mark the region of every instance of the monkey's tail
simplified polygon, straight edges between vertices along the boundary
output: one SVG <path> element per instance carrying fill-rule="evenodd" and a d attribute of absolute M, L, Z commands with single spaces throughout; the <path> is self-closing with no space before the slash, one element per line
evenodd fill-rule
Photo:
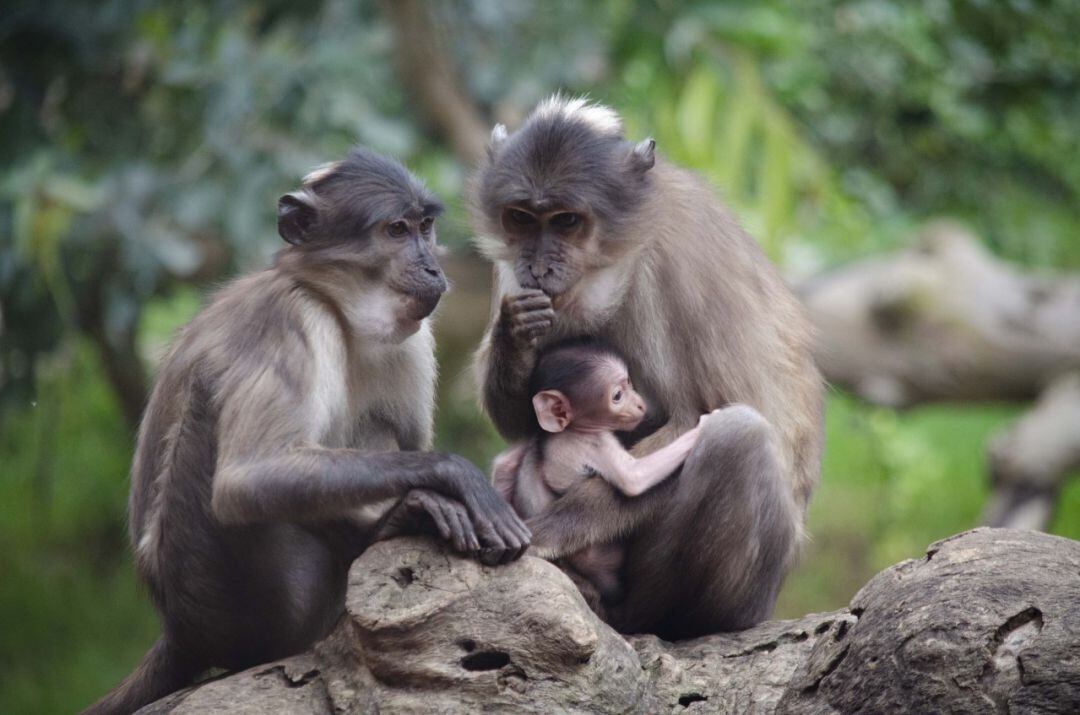
<path fill-rule="evenodd" d="M 144 706 L 190 684 L 204 668 L 171 646 L 161 637 L 153 644 L 133 671 L 106 695 L 83 711 L 82 715 L 129 715 Z"/>

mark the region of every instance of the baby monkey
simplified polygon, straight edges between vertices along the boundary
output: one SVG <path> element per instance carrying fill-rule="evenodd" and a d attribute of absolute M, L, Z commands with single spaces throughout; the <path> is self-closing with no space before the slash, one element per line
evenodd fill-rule
<path fill-rule="evenodd" d="M 671 475 L 683 464 L 697 440 L 701 424 L 678 437 L 667 446 L 642 458 L 634 458 L 614 433 L 634 431 L 646 416 L 646 402 L 633 388 L 625 359 L 612 347 L 598 341 L 577 339 L 551 345 L 540 352 L 528 387 L 539 428 L 529 440 L 512 446 L 496 457 L 493 464 L 493 484 L 524 520 L 538 514 L 576 483 L 598 475 L 627 497 L 637 497 Z M 594 586 L 604 602 L 610 603 L 620 601 L 623 591 L 619 576 L 624 554 L 623 546 L 615 542 L 593 545 L 566 558 L 571 567 Z"/>

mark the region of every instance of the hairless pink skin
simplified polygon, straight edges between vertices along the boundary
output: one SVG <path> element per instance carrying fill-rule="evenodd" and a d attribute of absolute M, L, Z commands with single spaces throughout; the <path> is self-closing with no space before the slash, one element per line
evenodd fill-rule
<path fill-rule="evenodd" d="M 493 465 L 493 481 L 496 488 L 514 507 L 522 518 L 528 518 L 540 512 L 573 485 L 595 474 L 626 496 L 635 497 L 647 491 L 671 475 L 683 464 L 698 438 L 703 415 L 697 426 L 681 435 L 667 446 L 641 458 L 635 458 L 614 435 L 620 431 L 631 431 L 639 425 L 646 412 L 644 400 L 631 386 L 626 366 L 619 360 L 611 358 L 581 379 L 601 382 L 592 386 L 601 397 L 592 404 L 573 404 L 565 394 L 556 390 L 541 391 L 532 398 L 539 425 L 549 434 L 544 437 L 542 454 L 535 447 L 537 440 L 512 446 L 498 456 Z M 622 566 L 623 550 L 618 544 L 600 544 L 568 556 L 570 564 L 593 583 L 606 599 L 619 593 L 618 571 Z"/>

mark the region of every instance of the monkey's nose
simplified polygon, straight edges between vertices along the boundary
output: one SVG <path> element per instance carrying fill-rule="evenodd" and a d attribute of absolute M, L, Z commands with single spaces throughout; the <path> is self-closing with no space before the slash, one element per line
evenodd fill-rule
<path fill-rule="evenodd" d="M 538 280 L 551 274 L 554 270 L 550 267 L 538 266 L 529 263 L 528 267 L 529 271 L 533 278 Z"/>

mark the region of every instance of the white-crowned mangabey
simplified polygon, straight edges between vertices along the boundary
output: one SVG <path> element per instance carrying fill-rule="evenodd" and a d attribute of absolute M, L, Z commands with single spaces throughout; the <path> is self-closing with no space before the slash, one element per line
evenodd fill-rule
<path fill-rule="evenodd" d="M 480 471 L 461 457 L 427 451 L 431 446 L 435 371 L 432 335 L 426 321 L 447 285 L 433 253 L 439 202 L 399 164 L 360 148 L 339 161 L 308 175 L 301 190 L 281 197 L 278 206 L 278 231 L 289 244 L 266 270 L 238 279 L 223 289 L 180 333 L 163 363 L 140 427 L 131 476 L 130 529 L 138 574 L 147 583 L 164 631 L 131 675 L 88 711 L 124 714 L 185 685 L 208 667 L 239 669 L 302 650 L 328 633 L 343 612 L 347 568 L 372 541 L 415 528 L 438 532 L 459 551 L 474 553 L 490 564 L 517 557 L 528 544 L 529 532 Z"/>
<path fill-rule="evenodd" d="M 633 432 L 642 422 L 646 413 L 645 400 L 633 389 L 625 360 L 614 348 L 595 340 L 574 339 L 546 347 L 538 356 L 528 389 L 540 430 L 526 442 L 511 447 L 495 458 L 492 476 L 495 487 L 524 519 L 538 514 L 572 486 L 590 477 L 601 477 L 626 497 L 635 497 L 654 487 L 682 465 L 701 432 L 698 426 L 686 432 L 666 446 L 642 458 L 633 457 L 615 435 L 619 432 Z M 567 564 L 591 583 L 605 603 L 618 602 L 622 592 L 618 576 L 625 551 L 620 543 L 595 544 L 566 557 Z"/>
<path fill-rule="evenodd" d="M 630 537 L 622 577 L 627 597 L 608 617 L 618 629 L 675 638 L 746 627 L 767 617 L 802 537 L 805 509 L 820 472 L 823 385 L 811 355 L 810 332 L 800 306 L 758 247 L 698 177 L 655 158 L 653 142 L 627 143 L 617 114 L 605 107 L 559 97 L 543 102 L 514 134 L 496 126 L 487 156 L 473 179 L 471 198 L 479 247 L 494 263 L 495 291 L 491 321 L 476 360 L 484 407 L 503 436 L 514 441 L 530 434 L 535 419 L 526 390 L 538 347 L 572 336 L 593 335 L 619 348 L 651 410 L 633 453 L 650 454 L 696 424 L 700 414 L 726 406 L 703 424 L 701 437 L 679 475 L 636 499 L 625 499 L 602 480 L 588 479 L 575 486 L 529 522 L 536 552 L 552 558 L 622 537 Z"/>

